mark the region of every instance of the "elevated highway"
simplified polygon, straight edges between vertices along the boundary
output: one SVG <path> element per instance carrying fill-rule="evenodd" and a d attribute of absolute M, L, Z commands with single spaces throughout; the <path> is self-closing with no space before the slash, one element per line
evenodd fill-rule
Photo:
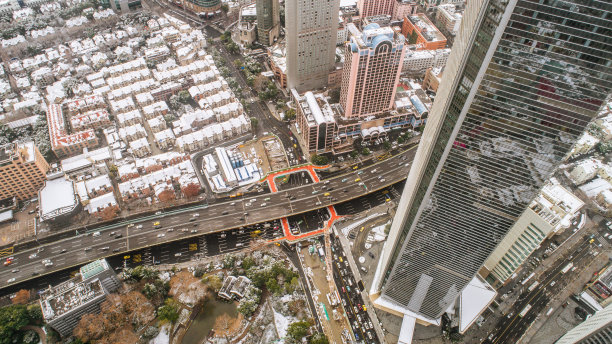
<path fill-rule="evenodd" d="M 387 187 L 406 178 L 416 151 L 416 144 L 393 156 L 369 166 L 357 169 L 349 169 L 343 173 L 317 183 L 311 183 L 286 190 L 257 196 L 232 198 L 212 205 L 197 205 L 91 229 L 78 235 L 14 253 L 12 265 L 0 267 L 0 289 L 9 286 L 48 274 L 87 263 L 94 260 L 129 252 L 135 250 L 210 233 L 258 224 L 291 216 L 326 207 L 360 197 Z M 51 260 L 52 265 L 43 263 L 47 260 Z"/>

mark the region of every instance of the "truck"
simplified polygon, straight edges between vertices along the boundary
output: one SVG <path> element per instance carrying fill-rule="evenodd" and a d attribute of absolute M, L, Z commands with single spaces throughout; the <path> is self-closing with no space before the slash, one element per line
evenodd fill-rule
<path fill-rule="evenodd" d="M 528 305 L 519 313 L 519 317 L 524 317 L 531 308 L 532 306 L 530 304 L 526 304 Z"/>
<path fill-rule="evenodd" d="M 535 273 L 534 272 L 532 273 L 526 278 L 521 282 L 521 285 L 525 285 L 529 280 L 535 276 Z"/>
<path fill-rule="evenodd" d="M 567 264 L 561 271 L 562 274 L 564 274 L 568 272 L 573 266 L 573 262 L 571 262 Z"/>

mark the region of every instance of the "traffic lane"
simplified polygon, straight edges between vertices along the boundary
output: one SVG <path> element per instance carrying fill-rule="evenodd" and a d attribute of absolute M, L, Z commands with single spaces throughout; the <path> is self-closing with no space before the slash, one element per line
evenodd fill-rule
<path fill-rule="evenodd" d="M 397 161 L 393 161 L 393 157 L 382 162 L 377 166 L 385 170 L 384 174 L 391 176 L 404 173 L 401 167 L 401 164 L 397 164 Z M 219 212 L 223 213 L 222 207 L 227 208 L 227 203 L 223 203 L 215 205 L 196 211 L 205 217 L 209 217 L 211 215 L 218 214 Z M 182 225 L 180 218 L 181 219 L 185 219 L 190 217 L 183 214 L 175 214 L 167 216 L 161 215 L 155 220 L 164 221 L 168 221 L 172 225 Z M 206 227 L 207 231 L 214 230 L 219 230 L 218 226 L 222 225 L 226 227 L 238 226 L 244 223 L 231 223 L 231 221 L 224 220 L 222 221 L 213 219 Z M 302 200 L 303 202 L 302 206 L 306 208 L 311 208 L 320 200 L 317 196 L 313 197 L 311 190 L 311 198 L 305 195 Z M 360 193 L 354 191 L 360 189 L 346 186 L 345 185 L 346 191 L 342 191 L 347 195 L 338 195 L 341 199 L 354 197 Z M 25 251 L 19 254 L 15 255 L 15 263 L 18 263 L 22 260 L 17 260 L 35 251 L 37 249 L 30 249 L 32 250 Z M 278 194 L 269 194 L 270 202 L 282 202 L 282 195 Z M 328 186 L 339 186 L 343 184 L 340 178 L 329 179 Z M 143 231 L 150 231 L 154 229 L 150 228 L 146 228 L 144 224 L 148 221 L 151 221 L 151 227 L 154 220 L 147 220 L 133 223 L 136 224 L 142 224 L 144 227 L 138 230 Z M 256 197 L 249 197 L 240 200 L 244 209 L 246 203 L 253 203 Z M 52 258 L 54 252 L 49 253 L 46 249 L 39 253 L 48 252 L 38 259 Z M 87 239 L 83 240 L 82 238 L 87 238 L 91 234 L 79 236 L 77 240 L 82 240 L 81 245 L 88 245 Z M 128 229 L 125 227 L 114 229 L 114 233 L 123 233 L 127 234 Z M 309 184 L 309 185 L 298 188 L 298 192 L 302 189 L 309 188 L 307 189 L 313 190 L 313 184 Z M 364 176 L 366 181 L 372 179 L 376 184 L 375 176 Z M 59 246 L 52 246 L 57 244 L 57 243 L 46 245 L 49 247 L 53 247 L 56 253 Z M 323 205 L 327 205 L 332 203 L 332 197 L 329 197 Z M 69 238 L 61 241 L 60 243 L 70 242 L 76 238 Z M 282 217 L 287 216 L 287 213 L 282 213 L 280 214 L 276 214 L 273 216 Z M 103 241 L 103 237 L 97 237 L 97 239 L 93 239 L 93 241 Z M 412 152 L 409 152 L 398 155 L 399 159 L 404 155 Z M 130 246 L 130 249 L 136 248 L 142 245 L 138 244 L 134 247 Z M 276 206 L 278 212 L 279 208 L 287 209 L 286 207 Z M 335 197 L 338 192 L 334 190 L 333 192 Z M 261 213 L 260 217 L 264 218 L 263 212 L 259 212 Z M 235 218 L 236 212 L 230 218 Z M 388 165 L 392 165 L 396 164 L 396 168 Z M 301 194 L 306 194 L 306 192 L 302 190 Z M 244 222 L 249 222 L 245 218 Z M 313 201 L 314 197 L 318 200 Z M 269 219 L 268 215 L 265 220 Z M 111 229 L 106 230 L 110 231 Z M 105 233 L 100 236 L 103 236 Z"/>
<path fill-rule="evenodd" d="M 537 295 L 544 294 L 551 288 L 550 283 L 561 275 L 561 280 L 568 280 L 574 274 L 573 270 L 565 274 L 560 274 L 563 268 L 571 261 L 578 265 L 584 261 L 590 259 L 590 252 L 591 244 L 587 242 L 577 244 L 580 247 L 575 252 L 571 260 L 563 260 L 557 263 L 550 273 L 545 276 L 539 287 L 532 291 L 521 295 L 517 301 L 510 314 L 514 315 L 513 319 L 508 323 L 505 316 L 498 322 L 495 333 L 502 330 L 500 335 L 492 339 L 494 343 L 505 343 L 508 331 L 512 332 L 518 327 L 522 326 L 524 327 L 530 324 L 526 319 L 519 317 L 519 313 L 529 304 L 535 302 L 528 314 L 533 314 L 538 315 L 543 309 L 546 303 L 541 307 L 534 309 L 534 306 L 539 306 L 543 303 L 538 301 Z M 561 288 L 563 282 L 559 280 L 551 287 Z M 530 285 L 536 282 L 534 280 Z"/>

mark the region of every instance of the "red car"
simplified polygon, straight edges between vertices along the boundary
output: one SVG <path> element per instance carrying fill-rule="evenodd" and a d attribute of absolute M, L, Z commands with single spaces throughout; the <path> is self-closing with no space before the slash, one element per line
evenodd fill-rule
<path fill-rule="evenodd" d="M 4 263 L 4 266 L 8 266 L 12 264 L 14 259 L 14 257 L 8 257 Z"/>

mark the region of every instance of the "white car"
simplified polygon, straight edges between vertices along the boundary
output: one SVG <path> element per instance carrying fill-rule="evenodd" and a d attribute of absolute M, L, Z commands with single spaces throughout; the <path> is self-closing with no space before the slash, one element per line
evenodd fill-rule
<path fill-rule="evenodd" d="M 161 233 L 157 235 L 157 238 L 165 237 L 165 234 L 163 233 Z"/>
<path fill-rule="evenodd" d="M 7 283 L 11 283 L 15 281 L 17 279 L 13 278 L 11 278 L 7 280 Z"/>
<path fill-rule="evenodd" d="M 138 229 L 142 229 L 143 227 L 143 225 L 141 224 L 138 225 L 134 228 Z"/>

